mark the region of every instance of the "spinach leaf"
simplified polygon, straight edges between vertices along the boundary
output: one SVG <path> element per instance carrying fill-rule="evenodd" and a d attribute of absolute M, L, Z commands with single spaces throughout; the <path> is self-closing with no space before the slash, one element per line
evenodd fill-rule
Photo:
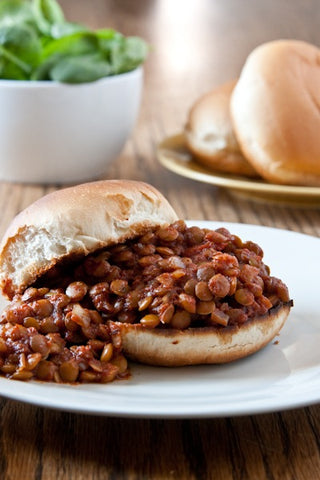
<path fill-rule="evenodd" d="M 121 34 L 110 29 L 97 30 L 96 34 L 99 41 L 99 47 L 106 55 L 111 65 L 113 74 L 123 73 L 134 69 L 143 62 L 147 55 L 148 51 L 148 45 L 139 37 L 126 37 Z"/>
<path fill-rule="evenodd" d="M 41 52 L 41 44 L 35 30 L 27 24 L 21 23 L 13 24 L 9 22 L 6 24 L 0 24 L 0 46 L 2 47 L 0 51 L 0 58 L 3 58 L 3 63 L 4 65 L 1 76 L 3 78 L 10 78 L 10 75 L 14 75 L 13 79 L 27 79 L 33 68 L 39 63 Z"/>
<path fill-rule="evenodd" d="M 23 0 L 2 0 L 0 3 L 0 24 L 8 25 L 9 24 L 25 23 L 34 24 L 34 18 L 31 3 Z"/>
<path fill-rule="evenodd" d="M 58 3 L 54 0 L 33 0 L 33 6 L 34 16 L 39 30 L 42 34 L 51 36 L 51 29 L 54 24 L 63 24 L 65 20 L 63 12 L 61 8 Z"/>
<path fill-rule="evenodd" d="M 72 56 L 82 54 L 93 53 L 97 51 L 97 41 L 96 37 L 93 33 L 89 32 L 77 32 L 70 35 L 67 35 L 57 39 L 52 39 L 47 42 L 43 50 L 42 60 L 46 60 L 50 55 L 57 54 L 63 54 Z"/>
<path fill-rule="evenodd" d="M 126 37 L 113 29 L 100 29 L 94 32 L 85 26 L 66 21 L 59 3 L 55 0 L 0 0 L 0 78 L 40 80 L 51 80 L 71 83 L 88 82 L 106 76 L 123 73 L 134 69 L 144 61 L 148 52 L 148 46 L 143 40 L 137 37 Z"/>
<path fill-rule="evenodd" d="M 65 22 L 63 23 L 56 23 L 52 25 L 51 30 L 51 35 L 53 39 L 57 39 L 74 34 L 75 33 L 85 32 L 89 32 L 89 30 L 85 27 L 79 24 L 70 22 Z"/>
<path fill-rule="evenodd" d="M 32 74 L 31 79 L 34 80 L 51 80 L 53 79 L 50 73 L 55 66 L 63 60 L 63 64 L 71 59 L 80 55 L 85 55 L 99 53 L 97 49 L 97 40 L 94 34 L 87 32 L 79 32 L 56 39 L 48 39 L 43 49 L 41 60 L 39 65 Z M 72 78 L 68 81 L 72 83 Z"/>
<path fill-rule="evenodd" d="M 137 37 L 127 37 L 122 36 L 117 36 L 109 42 L 109 56 L 111 65 L 113 70 L 113 74 L 120 74 L 134 69 L 141 64 L 147 55 L 148 49 L 147 44 L 141 39 Z M 104 49 L 108 43 L 104 41 Z"/>
<path fill-rule="evenodd" d="M 39 64 L 37 68 L 35 68 L 31 74 L 30 80 L 44 81 L 45 80 L 52 80 L 50 73 L 52 69 L 63 57 L 63 55 L 59 54 L 54 54 L 56 55 L 52 55 L 47 59 Z"/>
<path fill-rule="evenodd" d="M 0 45 L 0 77 L 6 79 L 27 80 L 30 72 L 30 66 L 24 62 L 17 57 L 8 50 Z"/>
<path fill-rule="evenodd" d="M 110 74 L 111 70 L 110 66 L 99 52 L 94 54 L 82 55 L 71 57 L 65 57 L 59 60 L 53 67 L 50 72 L 50 78 L 55 81 L 70 83 L 78 83 L 91 82 L 97 80 Z"/>
<path fill-rule="evenodd" d="M 143 40 L 138 37 L 128 37 L 124 38 L 122 47 L 121 51 L 121 55 L 117 56 L 113 51 L 113 63 L 118 66 L 117 73 L 122 73 L 126 71 L 132 70 L 138 67 L 143 61 L 146 57 L 148 52 L 148 46 Z"/>

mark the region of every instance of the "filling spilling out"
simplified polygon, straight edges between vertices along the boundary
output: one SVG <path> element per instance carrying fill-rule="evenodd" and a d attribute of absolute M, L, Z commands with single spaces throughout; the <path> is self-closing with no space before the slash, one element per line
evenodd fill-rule
<path fill-rule="evenodd" d="M 233 328 L 241 325 L 253 318 L 267 314 L 272 308 L 289 302 L 288 289 L 282 281 L 270 275 L 270 270 L 263 262 L 263 251 L 256 243 L 249 241 L 244 242 L 224 228 L 213 230 L 189 227 L 181 220 L 171 225 L 151 230 L 139 237 L 87 256 L 80 261 L 54 268 L 21 295 L 16 295 L 2 314 L 0 322 L 0 373 L 8 378 L 20 380 L 34 379 L 57 382 L 95 382 L 106 383 L 118 378 L 128 378 L 128 363 L 123 353 L 120 329 L 117 322 L 140 323 L 143 329 L 184 329 L 210 326 L 219 329 Z"/>

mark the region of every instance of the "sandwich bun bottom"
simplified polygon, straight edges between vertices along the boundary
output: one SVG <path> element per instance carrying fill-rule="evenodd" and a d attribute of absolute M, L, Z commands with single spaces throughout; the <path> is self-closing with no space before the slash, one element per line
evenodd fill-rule
<path fill-rule="evenodd" d="M 275 338 L 279 333 L 287 319 L 291 308 L 291 304 L 284 304 L 271 309 L 266 315 L 249 320 L 244 325 L 219 328 L 211 327 L 189 328 L 185 330 L 171 329 L 149 329 L 139 324 L 118 324 L 121 331 L 124 352 L 129 359 L 139 363 L 157 366 L 173 367 L 206 364 L 219 364 L 231 362 L 248 356 L 263 348 Z"/>
<path fill-rule="evenodd" d="M 198 162 L 215 171 L 251 177 L 259 176 L 253 167 L 244 156 L 237 141 L 233 128 L 230 112 L 230 100 L 236 81 L 232 81 L 222 85 L 207 93 L 198 99 L 189 111 L 187 122 L 184 131 L 185 138 L 187 146 Z"/>

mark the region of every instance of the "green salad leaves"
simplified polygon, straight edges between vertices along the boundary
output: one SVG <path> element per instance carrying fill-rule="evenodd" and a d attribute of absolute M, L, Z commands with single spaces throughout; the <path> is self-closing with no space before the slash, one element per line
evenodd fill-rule
<path fill-rule="evenodd" d="M 66 21 L 64 14 L 59 4 L 54 0 L 0 0 L 0 79 L 25 80 L 48 80 L 69 83 L 91 82 L 103 77 L 124 73 L 134 69 L 144 62 L 148 52 L 148 46 L 145 41 L 138 37 L 127 37 L 112 29 L 102 29 L 93 31 L 84 26 Z"/>

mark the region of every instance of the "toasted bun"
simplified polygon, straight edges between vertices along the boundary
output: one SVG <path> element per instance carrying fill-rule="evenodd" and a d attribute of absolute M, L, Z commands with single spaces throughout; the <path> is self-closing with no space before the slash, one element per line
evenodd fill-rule
<path fill-rule="evenodd" d="M 204 364 L 214 364 L 230 362 L 247 356 L 256 352 L 268 344 L 279 332 L 283 326 L 289 313 L 291 305 L 285 304 L 270 310 L 267 315 L 250 320 L 240 326 L 236 326 L 220 328 L 211 327 L 197 328 L 190 328 L 185 330 L 167 329 L 148 329 L 140 324 L 118 324 L 121 330 L 124 353 L 131 359 L 144 364 L 164 366 L 178 366 Z"/>
<path fill-rule="evenodd" d="M 120 180 L 111 180 L 88 183 L 53 192 L 37 201 L 24 210 L 12 221 L 3 238 L 0 247 L 0 285 L 3 293 L 11 299 L 15 293 L 21 293 L 39 277 L 45 273 L 58 262 L 68 257 L 86 255 L 109 245 L 124 241 L 137 235 L 142 234 L 151 227 L 174 222 L 177 218 L 175 212 L 160 192 L 150 185 L 140 182 Z"/>
<path fill-rule="evenodd" d="M 231 98 L 231 111 L 235 132 L 242 151 L 259 174 L 270 182 L 284 184 L 320 186 L 320 115 L 319 111 L 320 99 L 320 50 L 314 46 L 301 41 L 281 40 L 264 44 L 253 51 L 248 57 Z"/>
<path fill-rule="evenodd" d="M 187 145 L 197 160 L 206 166 L 214 170 L 235 174 L 245 175 L 250 177 L 257 176 L 256 172 L 243 155 L 241 151 L 234 133 L 230 115 L 230 96 L 237 81 L 233 81 L 223 85 L 204 95 L 194 104 L 189 113 L 187 123 L 185 127 L 185 136 Z"/>

